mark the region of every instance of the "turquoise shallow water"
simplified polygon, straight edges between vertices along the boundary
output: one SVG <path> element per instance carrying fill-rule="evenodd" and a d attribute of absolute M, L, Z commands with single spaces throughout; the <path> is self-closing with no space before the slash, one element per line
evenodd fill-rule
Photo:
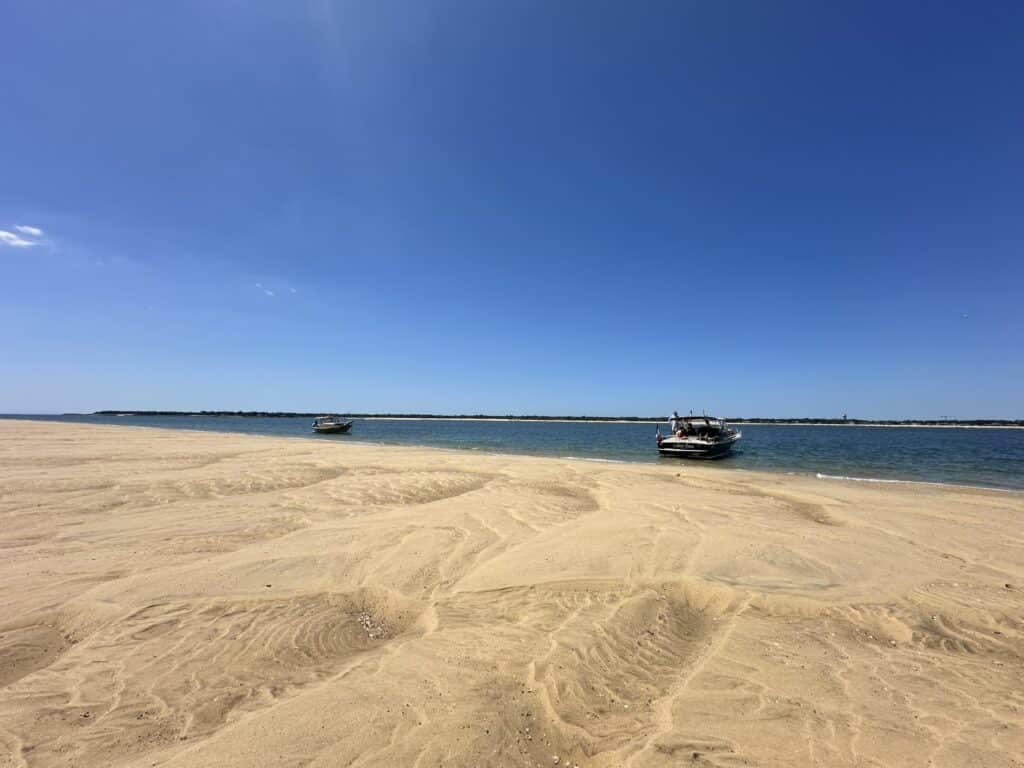
<path fill-rule="evenodd" d="M 879 480 L 936 482 L 1024 490 L 1024 429 L 838 427 L 816 426 L 739 425 L 744 435 L 738 450 L 728 458 L 706 464 L 722 471 L 745 469 Z M 106 416 L 25 416 L 9 417 L 80 423 L 130 425 L 298 437 L 324 441 L 370 442 L 397 445 L 418 445 L 501 453 L 658 463 L 672 463 L 680 460 L 660 458 L 655 450 L 655 425 L 633 423 L 527 422 L 420 420 L 357 420 L 350 435 L 313 435 L 309 418 L 194 417 L 177 416 Z"/>

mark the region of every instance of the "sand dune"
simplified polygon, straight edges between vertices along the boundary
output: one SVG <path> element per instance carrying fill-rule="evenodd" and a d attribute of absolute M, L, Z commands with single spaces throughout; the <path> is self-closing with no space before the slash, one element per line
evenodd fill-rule
<path fill-rule="evenodd" d="M 637 466 L 262 437 L 0 420 L 0 766 L 722 766 L 1023 766 L 1024 751 L 1024 494 L 921 485 L 880 485 L 752 473 L 688 464 Z"/>

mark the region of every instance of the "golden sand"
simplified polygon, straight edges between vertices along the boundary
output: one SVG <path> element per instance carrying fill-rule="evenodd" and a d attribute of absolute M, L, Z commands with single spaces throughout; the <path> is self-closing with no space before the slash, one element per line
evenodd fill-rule
<path fill-rule="evenodd" d="M 0 420 L 0 765 L 7 766 L 886 766 L 1022 766 L 1024 754 L 1024 494 L 924 485 L 873 485 L 736 471 L 694 464 L 625 465 L 372 446 L 352 443 Z"/>

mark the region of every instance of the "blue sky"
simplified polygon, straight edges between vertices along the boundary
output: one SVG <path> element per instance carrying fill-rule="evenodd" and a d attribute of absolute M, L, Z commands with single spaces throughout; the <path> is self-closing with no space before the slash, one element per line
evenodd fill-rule
<path fill-rule="evenodd" d="M 111 3 L 9 3 L 1 13 L 0 78 L 0 413 L 113 408 L 191 408 L 648 415 L 693 408 L 739 416 L 1024 417 L 1024 45 L 1024 6 L 1019 3 L 587 2 L 241 2 Z"/>

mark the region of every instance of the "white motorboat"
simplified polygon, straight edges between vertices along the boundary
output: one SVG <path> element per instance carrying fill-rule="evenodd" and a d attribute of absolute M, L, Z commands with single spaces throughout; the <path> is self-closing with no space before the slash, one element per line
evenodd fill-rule
<path fill-rule="evenodd" d="M 315 418 L 312 427 L 314 432 L 322 434 L 339 433 L 347 433 L 351 428 L 353 424 L 353 420 L 347 420 L 339 416 L 332 415 L 330 416 L 320 416 Z"/>
<path fill-rule="evenodd" d="M 660 455 L 687 458 L 711 459 L 723 457 L 730 452 L 742 436 L 741 432 L 728 424 L 723 418 L 705 416 L 678 417 L 676 433 L 665 436 L 657 428 L 657 444 Z"/>

